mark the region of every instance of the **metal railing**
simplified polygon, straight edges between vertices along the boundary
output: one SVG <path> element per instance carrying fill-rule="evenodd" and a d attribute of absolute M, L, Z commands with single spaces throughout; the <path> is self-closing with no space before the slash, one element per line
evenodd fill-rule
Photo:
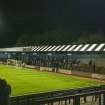
<path fill-rule="evenodd" d="M 99 86 L 90 87 L 82 88 L 74 89 L 66 90 L 56 91 L 43 93 L 35 94 L 25 95 L 21 96 L 13 97 L 10 98 L 10 105 L 105 105 L 105 86 L 103 85 Z"/>

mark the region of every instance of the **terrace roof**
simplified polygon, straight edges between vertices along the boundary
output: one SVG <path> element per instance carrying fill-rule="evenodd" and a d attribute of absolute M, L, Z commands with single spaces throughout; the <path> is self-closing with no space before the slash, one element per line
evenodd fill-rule
<path fill-rule="evenodd" d="M 88 52 L 95 51 L 93 52 L 105 51 L 105 43 L 100 43 L 102 44 L 85 44 L 71 45 L 51 45 L 47 46 L 49 45 L 43 46 L 35 46 L 23 47 L 19 47 L 5 48 L 0 48 L 0 52 L 20 52 L 24 51 L 39 52 L 85 52 L 83 51 Z"/>

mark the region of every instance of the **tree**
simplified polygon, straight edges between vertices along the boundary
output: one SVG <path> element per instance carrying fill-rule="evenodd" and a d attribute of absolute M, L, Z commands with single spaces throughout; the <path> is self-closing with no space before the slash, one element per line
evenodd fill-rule
<path fill-rule="evenodd" d="M 17 41 L 17 44 L 15 45 L 20 46 L 26 46 L 41 45 L 54 45 L 58 44 L 56 45 L 61 44 L 69 44 L 73 42 L 76 38 L 75 33 L 73 31 L 69 31 L 62 28 L 57 28 L 55 29 L 41 33 L 37 33 L 32 35 L 25 34 L 20 37 Z"/>
<path fill-rule="evenodd" d="M 26 34 L 25 34 L 20 37 L 19 38 L 17 41 L 16 46 L 28 46 L 29 42 L 29 38 L 30 39 L 28 35 Z"/>
<path fill-rule="evenodd" d="M 98 43 L 104 43 L 105 41 L 105 36 L 102 34 L 92 34 L 88 35 L 85 35 L 80 37 L 76 43 L 79 44 L 84 43 L 82 44 L 91 43 L 89 44 Z"/>

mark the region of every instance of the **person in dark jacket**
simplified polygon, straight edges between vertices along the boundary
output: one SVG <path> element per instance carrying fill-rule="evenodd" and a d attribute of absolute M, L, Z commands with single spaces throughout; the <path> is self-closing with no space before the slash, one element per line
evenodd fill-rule
<path fill-rule="evenodd" d="M 9 99 L 9 97 L 11 93 L 11 89 L 10 85 L 8 85 L 6 81 L 2 79 L 0 79 L 0 105 L 8 105 Z"/>
<path fill-rule="evenodd" d="M 93 62 L 91 59 L 89 62 L 89 71 L 92 72 L 92 68 Z"/>
<path fill-rule="evenodd" d="M 96 69 L 96 65 L 97 64 L 93 63 L 93 73 L 95 73 Z"/>

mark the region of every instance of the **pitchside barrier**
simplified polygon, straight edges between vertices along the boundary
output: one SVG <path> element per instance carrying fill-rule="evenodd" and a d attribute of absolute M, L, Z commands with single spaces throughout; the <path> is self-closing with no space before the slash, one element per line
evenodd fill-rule
<path fill-rule="evenodd" d="M 72 75 L 77 75 L 78 76 L 90 78 L 102 80 L 105 80 L 105 74 L 101 74 L 88 72 L 80 71 L 74 70 L 60 69 L 57 71 L 60 73 Z M 52 71 L 52 68 L 46 67 L 40 67 L 40 69 L 38 70 L 43 71 Z"/>
<path fill-rule="evenodd" d="M 74 89 L 66 90 L 56 91 L 43 93 L 35 94 L 26 95 L 14 97 L 11 97 L 10 100 L 9 105 L 105 105 L 105 85 L 100 85 L 102 86 L 97 86 L 82 88 Z"/>

